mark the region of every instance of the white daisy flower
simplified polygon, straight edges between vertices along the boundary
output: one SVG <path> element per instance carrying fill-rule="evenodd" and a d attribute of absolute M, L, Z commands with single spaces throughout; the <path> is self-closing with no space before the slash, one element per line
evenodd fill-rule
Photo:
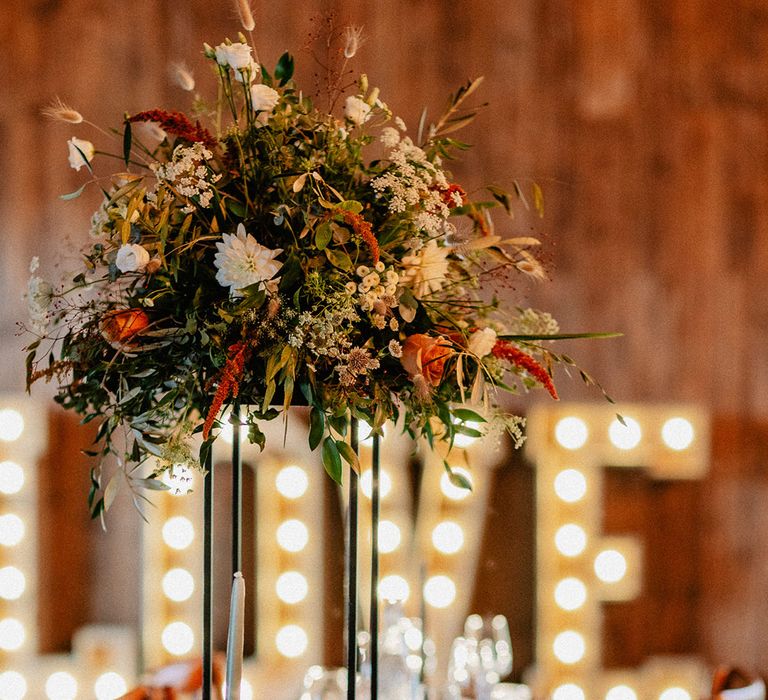
<path fill-rule="evenodd" d="M 276 290 L 278 280 L 274 278 L 283 265 L 274 259 L 282 252 L 282 249 L 269 249 L 259 244 L 254 237 L 247 233 L 242 223 L 238 225 L 236 234 L 222 234 L 223 241 L 215 245 L 219 252 L 215 254 L 214 263 L 217 269 L 216 279 L 220 285 L 230 287 L 231 296 L 242 296 L 240 290 L 253 284 L 263 282 L 265 287 L 272 292 Z"/>

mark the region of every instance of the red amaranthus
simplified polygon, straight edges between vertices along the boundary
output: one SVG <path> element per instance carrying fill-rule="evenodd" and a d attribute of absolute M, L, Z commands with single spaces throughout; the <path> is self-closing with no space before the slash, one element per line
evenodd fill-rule
<path fill-rule="evenodd" d="M 166 132 L 190 142 L 202 142 L 207 148 L 216 148 L 217 140 L 208 130 L 201 126 L 199 122 L 193 123 L 187 116 L 180 112 L 155 109 L 141 112 L 128 118 L 127 121 L 132 123 L 139 122 L 157 122 Z"/>
<path fill-rule="evenodd" d="M 492 350 L 492 354 L 496 357 L 507 361 L 524 370 L 541 384 L 550 394 L 555 400 L 559 399 L 557 392 L 552 379 L 547 369 L 529 355 L 518 348 L 510 342 L 502 340 L 498 340 Z"/>
<path fill-rule="evenodd" d="M 245 363 L 248 359 L 249 351 L 248 346 L 245 342 L 241 341 L 229 347 L 227 360 L 217 376 L 218 385 L 203 427 L 203 438 L 207 440 L 216 418 L 223 404 L 230 396 L 235 398 L 239 395 L 240 382 L 243 375 Z"/>
<path fill-rule="evenodd" d="M 380 254 L 378 242 L 372 230 L 372 225 L 361 216 L 350 211 L 342 211 L 345 223 L 352 227 L 355 233 L 360 236 L 369 248 L 374 264 L 378 263 Z"/>

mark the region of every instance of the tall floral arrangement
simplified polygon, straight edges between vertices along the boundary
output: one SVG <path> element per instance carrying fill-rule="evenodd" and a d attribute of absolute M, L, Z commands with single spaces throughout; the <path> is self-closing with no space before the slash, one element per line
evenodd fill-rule
<path fill-rule="evenodd" d="M 476 115 L 466 104 L 481 81 L 468 82 L 454 94 L 440 119 L 412 134 L 362 75 L 345 96 L 338 82 L 330 88 L 330 109 L 321 109 L 294 83 L 294 58 L 284 53 L 271 73 L 258 60 L 243 37 L 204 49 L 218 79 L 219 99 L 213 108 L 186 113 L 156 109 L 128 115 L 117 130 L 122 171 L 105 175 L 92 142 L 74 136 L 68 143 L 70 166 L 89 175 L 84 186 L 98 187 L 104 196 L 91 221 L 90 242 L 82 256 L 82 268 L 67 286 L 51 286 L 33 272 L 28 291 L 35 340 L 28 346 L 27 380 L 59 378 L 58 403 L 99 424 L 96 456 L 116 452 L 131 487 L 158 487 L 157 474 L 180 463 L 198 463 L 190 446 L 194 432 L 202 433 L 204 453 L 221 429 L 227 407 L 243 404 L 250 441 L 263 446 L 265 438 L 258 425 L 298 403 L 310 406 L 308 440 L 335 481 L 341 481 L 343 462 L 358 465 L 345 437 L 350 413 L 378 432 L 386 421 L 400 420 L 409 434 L 452 444 L 457 434 L 475 435 L 501 426 L 520 444 L 523 420 L 499 408 L 499 394 L 540 387 L 556 399 L 552 365 L 569 359 L 554 353 L 549 342 L 562 336 L 550 314 L 516 307 L 493 296 L 493 282 L 519 276 L 535 280 L 545 277 L 534 237 L 509 235 L 490 218 L 492 208 L 511 210 L 524 196 L 517 184 L 513 195 L 493 187 L 472 198 L 445 168 L 445 162 L 466 147 L 452 135 Z M 78 112 L 60 103 L 51 108 L 50 115 L 74 125 L 84 121 Z M 98 467 L 93 474 L 92 506 L 97 514 L 106 508 Z M 345 59 L 355 54 L 361 37 L 355 29 L 346 31 Z M 135 468 L 151 456 L 158 468 L 148 480 Z M 180 84 L 193 89 L 194 79 L 181 68 Z"/>

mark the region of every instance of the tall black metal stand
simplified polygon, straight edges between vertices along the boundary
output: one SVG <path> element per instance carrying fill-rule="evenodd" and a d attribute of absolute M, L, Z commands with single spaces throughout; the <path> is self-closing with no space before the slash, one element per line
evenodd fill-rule
<path fill-rule="evenodd" d="M 372 462 L 372 494 L 371 536 L 372 540 L 371 559 L 370 608 L 371 678 L 371 700 L 378 700 L 378 649 L 379 595 L 378 591 L 379 573 L 379 544 L 378 540 L 380 505 L 380 436 L 376 433 L 373 437 Z"/>
<path fill-rule="evenodd" d="M 347 518 L 346 557 L 346 578 L 345 585 L 346 613 L 347 687 L 347 700 L 355 700 L 356 694 L 356 672 L 358 651 L 357 636 L 357 607 L 358 603 L 357 564 L 358 496 L 358 476 L 355 470 L 350 466 L 349 473 L 349 494 Z M 358 419 L 352 418 L 350 422 L 350 444 L 355 453 L 358 453 Z"/>
<path fill-rule="evenodd" d="M 212 658 L 213 654 L 212 641 L 212 600 L 213 596 L 212 575 L 213 553 L 213 492 L 214 488 L 212 451 L 209 451 L 203 466 L 205 471 L 204 484 L 203 511 L 204 528 L 203 559 L 203 667 L 202 694 L 203 700 L 211 700 L 212 680 Z"/>
<path fill-rule="evenodd" d="M 242 483 L 241 434 L 240 407 L 237 403 L 233 408 L 232 413 L 233 436 L 232 451 L 232 546 L 231 562 L 232 575 L 242 571 Z"/>

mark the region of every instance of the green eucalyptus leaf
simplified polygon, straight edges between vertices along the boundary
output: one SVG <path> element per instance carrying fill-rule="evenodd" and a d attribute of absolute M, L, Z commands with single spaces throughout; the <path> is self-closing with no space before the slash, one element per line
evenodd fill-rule
<path fill-rule="evenodd" d="M 279 59 L 275 69 L 274 75 L 275 79 L 279 81 L 279 86 L 283 86 L 292 78 L 294 71 L 294 60 L 291 54 L 285 51 Z"/>
<path fill-rule="evenodd" d="M 472 410 L 464 408 L 454 408 L 452 411 L 453 416 L 461 422 L 469 421 L 478 423 L 482 423 L 486 422 L 486 419 L 478 413 Z"/>
<path fill-rule="evenodd" d="M 322 448 L 322 457 L 323 465 L 326 471 L 333 480 L 340 485 L 342 484 L 342 469 L 341 458 L 338 450 L 336 441 L 329 437 L 323 441 Z"/>
<path fill-rule="evenodd" d="M 123 134 L 123 159 L 127 169 L 130 163 L 130 156 L 132 144 L 132 127 L 131 122 L 126 120 L 125 122 Z"/>
<path fill-rule="evenodd" d="M 317 407 L 313 406 L 310 412 L 310 428 L 308 441 L 310 449 L 314 451 L 321 442 L 325 429 L 325 420 L 323 411 Z"/>
<path fill-rule="evenodd" d="M 349 444 L 343 440 L 337 440 L 336 443 L 339 453 L 348 464 L 353 468 L 355 472 L 360 473 L 360 466 L 359 457 Z"/>

